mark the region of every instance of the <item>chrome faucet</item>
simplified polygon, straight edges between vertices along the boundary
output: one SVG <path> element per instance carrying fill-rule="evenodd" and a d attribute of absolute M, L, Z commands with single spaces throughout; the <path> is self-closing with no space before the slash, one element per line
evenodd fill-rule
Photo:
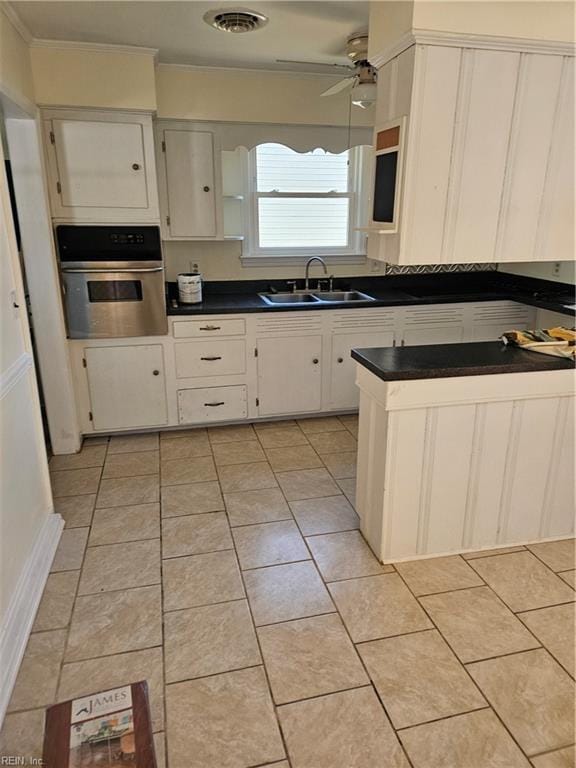
<path fill-rule="evenodd" d="M 324 270 L 324 274 L 327 275 L 328 271 L 325 263 L 322 258 L 317 256 L 313 256 L 308 260 L 306 264 L 305 277 L 305 284 L 304 288 L 307 292 L 309 289 L 309 271 L 311 263 L 315 261 L 319 261 L 322 265 Z"/>

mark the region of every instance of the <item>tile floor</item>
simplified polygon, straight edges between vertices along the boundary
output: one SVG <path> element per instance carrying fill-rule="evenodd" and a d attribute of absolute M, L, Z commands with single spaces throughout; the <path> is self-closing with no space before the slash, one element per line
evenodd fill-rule
<path fill-rule="evenodd" d="M 67 521 L 0 736 L 0 755 L 40 757 L 44 707 L 56 701 L 147 678 L 159 768 L 378 768 L 565 768 L 574 767 L 574 540 L 382 566 L 363 542 L 353 506 L 357 418 L 346 416 L 87 440 L 80 454 L 50 460 L 57 510 Z"/>

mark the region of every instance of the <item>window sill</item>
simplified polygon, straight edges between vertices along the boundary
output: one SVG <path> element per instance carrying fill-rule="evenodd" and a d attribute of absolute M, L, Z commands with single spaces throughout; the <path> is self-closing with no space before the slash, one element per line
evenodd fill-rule
<path fill-rule="evenodd" d="M 271 256 L 267 255 L 259 256 L 245 256 L 241 257 L 241 263 L 243 267 L 263 267 L 304 266 L 310 258 L 316 255 L 312 253 L 306 256 L 286 255 L 281 255 Z M 328 267 L 332 264 L 333 266 L 366 264 L 368 257 L 364 254 L 343 254 L 341 255 L 333 255 L 319 256 L 325 262 Z"/>

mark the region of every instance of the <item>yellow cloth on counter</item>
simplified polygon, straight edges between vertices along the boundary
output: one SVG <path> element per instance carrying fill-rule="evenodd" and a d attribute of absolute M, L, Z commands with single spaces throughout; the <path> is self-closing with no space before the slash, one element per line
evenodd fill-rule
<path fill-rule="evenodd" d="M 514 330 L 504 333 L 501 338 L 504 343 L 515 345 L 527 350 L 554 356 L 564 357 L 576 360 L 576 330 L 559 326 L 550 329 L 518 331 Z"/>

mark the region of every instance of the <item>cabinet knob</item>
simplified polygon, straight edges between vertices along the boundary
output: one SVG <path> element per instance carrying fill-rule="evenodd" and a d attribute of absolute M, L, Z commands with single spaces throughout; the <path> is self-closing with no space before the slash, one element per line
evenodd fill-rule
<path fill-rule="evenodd" d="M 160 370 L 153 370 L 153 374 L 154 376 L 158 376 L 160 372 L 158 371 Z"/>
<path fill-rule="evenodd" d="M 132 165 L 132 169 L 136 171 L 140 170 L 141 168 L 140 164 L 136 163 L 133 163 Z"/>
<path fill-rule="evenodd" d="M 204 192 L 208 192 L 210 191 L 210 187 L 208 186 L 203 186 L 203 190 Z"/>
<path fill-rule="evenodd" d="M 315 364 L 318 364 L 319 363 L 319 359 L 318 358 L 314 358 L 312 362 Z"/>
<path fill-rule="evenodd" d="M 342 357 L 338 357 L 337 360 L 338 363 L 343 363 L 343 359 Z"/>

